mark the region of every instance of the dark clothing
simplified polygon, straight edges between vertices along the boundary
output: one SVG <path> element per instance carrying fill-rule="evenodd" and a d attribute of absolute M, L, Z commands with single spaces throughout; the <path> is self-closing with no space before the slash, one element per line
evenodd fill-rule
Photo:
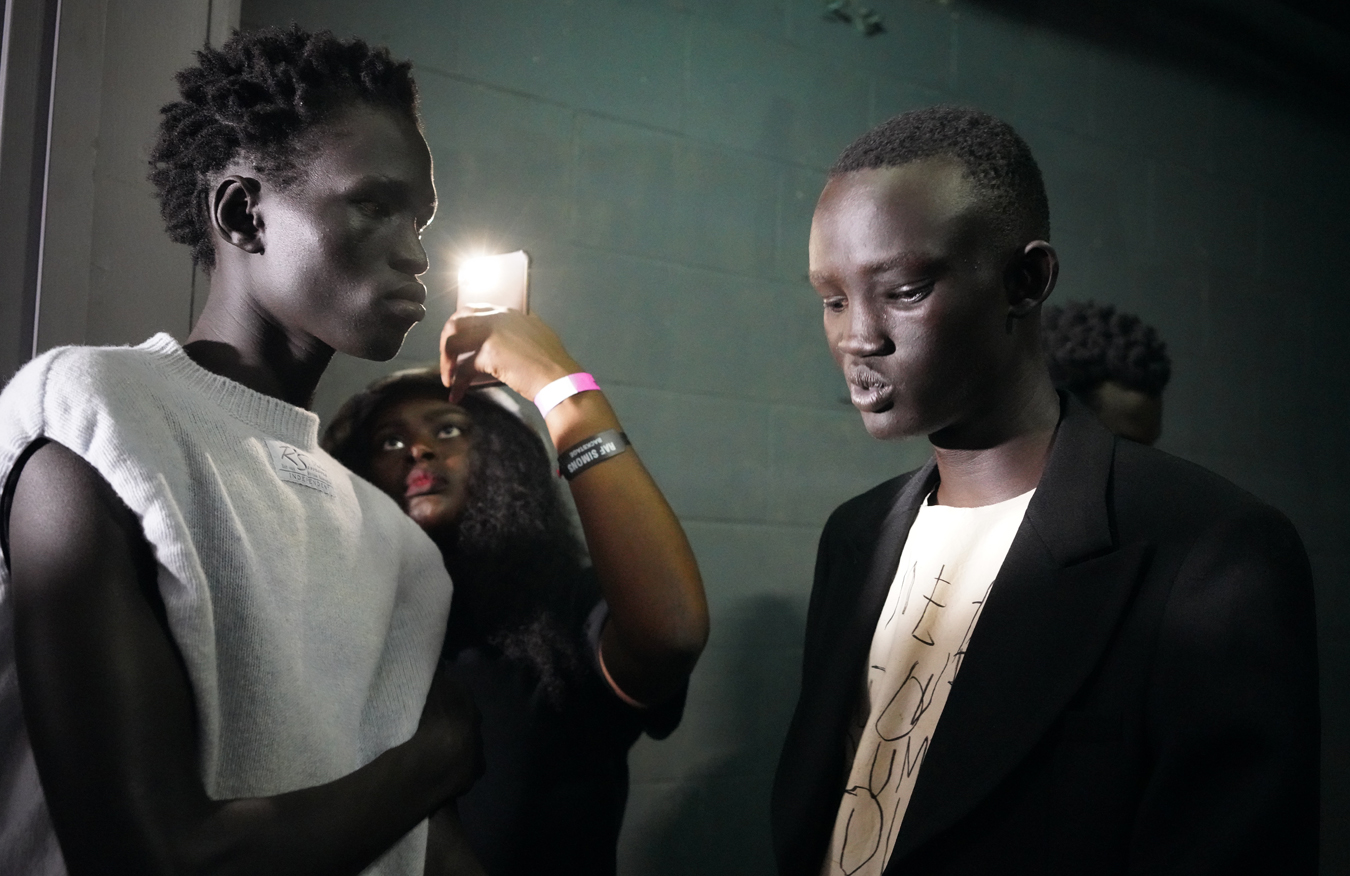
<path fill-rule="evenodd" d="M 596 658 L 599 635 L 608 613 L 592 576 L 587 574 L 570 585 L 556 588 L 557 600 L 549 607 L 562 630 L 575 636 L 582 669 L 572 673 L 560 705 L 552 704 L 534 671 L 485 643 L 447 643 L 446 655 L 455 676 L 469 687 L 481 715 L 486 773 L 459 802 L 459 811 L 471 845 L 487 872 L 495 876 L 554 874 L 561 876 L 614 876 L 616 848 L 628 791 L 627 752 L 644 731 L 657 739 L 670 735 L 682 717 L 684 695 L 653 709 L 635 709 L 619 699 L 605 681 Z"/>
<path fill-rule="evenodd" d="M 885 874 L 1314 873 L 1317 861 L 1319 716 L 1312 582 L 1307 557 L 1294 528 L 1280 513 L 1201 467 L 1111 435 L 1081 403 L 1067 399 L 1044 473 L 992 590 L 924 761 Z M 919 504 L 938 481 L 931 463 L 879 486 L 837 508 L 822 533 L 807 622 L 801 694 L 778 767 L 772 802 L 774 848 L 783 876 L 816 876 L 820 871 L 845 784 L 844 725 L 854 709 L 874 628 Z"/>

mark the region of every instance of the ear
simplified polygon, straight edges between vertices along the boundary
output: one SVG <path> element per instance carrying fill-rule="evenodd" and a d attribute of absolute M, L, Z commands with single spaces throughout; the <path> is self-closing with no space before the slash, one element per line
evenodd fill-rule
<path fill-rule="evenodd" d="M 1037 312 L 1038 307 L 1046 300 L 1056 285 L 1059 267 L 1057 255 L 1053 247 L 1046 241 L 1036 240 L 1027 244 L 1011 261 L 1005 273 L 1005 287 L 1009 309 L 1009 319 L 1019 319 Z"/>
<path fill-rule="evenodd" d="M 260 207 L 261 182 L 255 178 L 233 175 L 221 179 L 211 195 L 210 214 L 212 226 L 217 237 L 246 252 L 256 254 L 264 252 L 264 225 Z"/>

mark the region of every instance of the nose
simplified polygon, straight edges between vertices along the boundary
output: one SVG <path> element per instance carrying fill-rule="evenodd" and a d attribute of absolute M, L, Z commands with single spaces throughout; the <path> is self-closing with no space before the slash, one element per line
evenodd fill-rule
<path fill-rule="evenodd" d="M 427 271 L 429 267 L 429 260 L 415 223 L 403 227 L 396 240 L 391 258 L 391 266 L 402 273 L 417 276 Z"/>
<path fill-rule="evenodd" d="M 434 449 L 430 444 L 422 442 L 414 442 L 409 449 L 410 455 L 413 461 L 416 462 L 435 459 L 437 454 Z"/>
<path fill-rule="evenodd" d="M 884 323 L 879 312 L 865 298 L 860 301 L 851 301 L 842 326 L 842 334 L 836 346 L 839 352 L 852 356 L 861 357 L 884 355 L 894 349 L 886 332 Z"/>

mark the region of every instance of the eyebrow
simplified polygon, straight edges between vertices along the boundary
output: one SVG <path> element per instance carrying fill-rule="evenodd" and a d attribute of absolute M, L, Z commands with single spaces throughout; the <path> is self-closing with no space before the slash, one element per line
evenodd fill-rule
<path fill-rule="evenodd" d="M 420 415 L 423 423 L 436 422 L 447 419 L 466 419 L 472 421 L 472 416 L 466 408 L 446 400 L 436 399 L 440 404 L 435 407 L 428 408 Z"/>
<path fill-rule="evenodd" d="M 418 200 L 416 184 L 382 174 L 370 174 L 356 178 L 351 187 L 351 191 L 358 192 L 365 190 L 380 190 L 388 194 L 394 195 L 408 203 Z M 439 202 L 434 196 L 431 200 L 421 205 L 425 207 L 434 215 Z"/>
<path fill-rule="evenodd" d="M 421 415 L 422 422 L 427 422 L 447 416 L 458 416 L 473 420 L 467 409 L 459 405 L 446 401 L 446 407 L 432 409 Z M 397 407 L 399 400 L 391 403 L 373 420 L 371 428 L 375 430 L 391 425 L 397 425 L 396 421 L 391 418 L 391 410 Z M 413 396 L 402 401 L 415 400 L 419 397 Z"/>
<path fill-rule="evenodd" d="M 896 269 L 905 269 L 917 271 L 931 269 L 939 260 L 927 255 L 910 251 L 906 251 L 882 260 L 870 263 L 864 266 L 863 270 L 867 275 L 872 276 Z M 808 280 L 815 284 L 830 282 L 830 277 L 827 273 L 819 271 L 808 271 Z"/>

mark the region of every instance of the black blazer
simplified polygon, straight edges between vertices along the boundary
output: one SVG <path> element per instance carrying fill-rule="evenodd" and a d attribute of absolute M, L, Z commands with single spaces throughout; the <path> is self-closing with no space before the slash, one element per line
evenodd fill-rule
<path fill-rule="evenodd" d="M 1308 559 L 1293 526 L 1280 513 L 1201 467 L 1111 435 L 1083 405 L 1067 398 L 1045 471 L 986 603 L 920 772 L 885 874 L 1315 873 L 1317 860 L 1319 717 L 1313 593 Z M 861 686 L 870 639 L 919 504 L 938 481 L 934 462 L 850 500 L 832 514 L 821 537 L 807 623 L 800 697 L 778 766 L 772 801 L 773 844 L 782 876 L 819 875 L 847 777 L 844 728 Z"/>

